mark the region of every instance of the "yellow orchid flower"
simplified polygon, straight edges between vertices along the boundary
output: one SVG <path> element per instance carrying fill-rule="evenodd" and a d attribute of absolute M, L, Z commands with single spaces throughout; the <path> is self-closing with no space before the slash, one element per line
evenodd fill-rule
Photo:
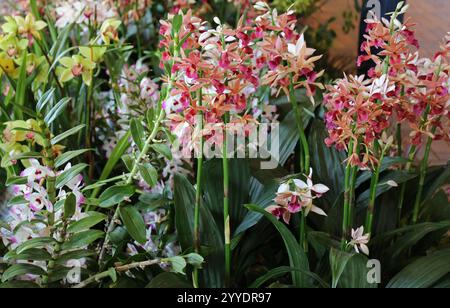
<path fill-rule="evenodd" d="M 2 73 L 6 73 L 9 75 L 14 73 L 15 69 L 14 61 L 5 53 L 3 52 L 4 53 L 0 53 L 0 77 L 4 74 Z"/>
<path fill-rule="evenodd" d="M 18 33 L 18 26 L 16 21 L 14 17 L 10 16 L 6 16 L 4 17 L 6 21 L 2 26 L 2 29 L 5 33 L 15 35 Z"/>
<path fill-rule="evenodd" d="M 89 86 L 92 81 L 93 70 L 95 67 L 95 63 L 87 59 L 80 55 L 74 55 L 71 57 L 64 57 L 59 61 L 63 66 L 57 68 L 57 73 L 59 76 L 61 82 L 63 83 L 81 75 L 83 80 L 85 84 Z"/>
<path fill-rule="evenodd" d="M 33 15 L 29 12 L 24 19 L 22 16 L 15 16 L 14 19 L 16 24 L 15 28 L 11 21 L 9 19 L 6 27 L 8 31 L 9 30 L 16 30 L 13 32 L 7 31 L 3 28 L 5 32 L 10 33 L 16 33 L 23 37 L 28 38 L 31 42 L 34 37 L 40 39 L 41 37 L 39 31 L 45 28 L 48 25 L 44 21 L 36 20 Z"/>
<path fill-rule="evenodd" d="M 14 58 L 19 58 L 24 50 L 27 48 L 28 44 L 28 40 L 24 39 L 19 39 L 14 35 L 10 34 L 0 39 L 0 49 L 4 51 L 9 57 Z"/>
<path fill-rule="evenodd" d="M 0 167 L 5 168 L 6 168 L 13 165 L 17 163 L 14 159 L 15 156 L 16 158 L 19 154 L 29 152 L 30 150 L 28 146 L 19 144 L 20 143 L 0 143 L 0 148 L 5 154 L 2 158 L 0 163 Z M 22 159 L 22 163 L 26 162 Z"/>
<path fill-rule="evenodd" d="M 105 44 L 110 44 L 110 40 L 117 41 L 118 41 L 118 32 L 117 30 L 121 23 L 121 21 L 116 19 L 108 19 L 103 22 L 103 23 L 100 29 L 100 34 L 102 39 Z"/>
<path fill-rule="evenodd" d="M 97 63 L 103 56 L 106 51 L 106 47 L 92 46 L 81 46 L 83 47 L 79 47 L 80 54 L 84 56 L 85 58 Z"/>

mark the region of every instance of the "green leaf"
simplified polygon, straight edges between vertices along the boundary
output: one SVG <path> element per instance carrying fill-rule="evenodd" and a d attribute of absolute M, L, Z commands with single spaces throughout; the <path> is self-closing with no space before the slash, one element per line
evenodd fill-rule
<path fill-rule="evenodd" d="M 142 216 L 137 209 L 132 206 L 123 206 L 119 208 L 120 216 L 128 232 L 134 240 L 143 245 L 147 240 L 146 233 L 146 226 Z"/>
<path fill-rule="evenodd" d="M 145 141 L 145 130 L 142 124 L 139 119 L 133 118 L 132 118 L 130 122 L 130 127 L 131 133 L 133 140 L 140 150 L 142 151 Z"/>
<path fill-rule="evenodd" d="M 50 244 L 56 243 L 55 239 L 51 237 L 40 237 L 38 238 L 34 238 L 27 241 L 23 243 L 16 248 L 16 254 L 20 254 L 29 249 L 34 248 L 42 248 L 47 245 Z"/>
<path fill-rule="evenodd" d="M 393 245 L 386 251 L 391 258 L 395 258 L 399 256 L 402 252 L 416 244 L 427 235 L 432 232 L 448 229 L 450 226 L 450 221 L 444 221 L 440 222 L 427 222 L 396 229 L 378 236 L 373 239 L 372 244 L 383 243 L 387 241 L 394 236 L 400 235 Z"/>
<path fill-rule="evenodd" d="M 27 204 L 28 204 L 28 202 L 24 197 L 23 195 L 19 195 L 12 198 L 7 202 L 7 206 L 10 207 L 14 205 Z"/>
<path fill-rule="evenodd" d="M 206 262 L 202 271 L 203 275 L 204 285 L 211 287 L 223 287 L 224 278 L 223 277 L 223 268 L 224 264 L 223 253 L 223 231 L 218 226 L 208 207 L 202 205 L 200 208 L 200 237 L 202 245 L 208 248 L 208 254 L 206 257 Z M 179 174 L 175 174 L 174 179 L 174 197 L 173 197 L 175 209 L 175 224 L 180 244 L 183 250 L 187 250 L 191 248 L 193 244 L 193 227 L 194 217 L 195 189 L 185 176 Z"/>
<path fill-rule="evenodd" d="M 71 233 L 75 233 L 86 230 L 106 219 L 106 215 L 103 214 L 98 212 L 89 212 L 87 217 L 81 219 L 77 221 L 71 223 L 68 228 L 67 231 Z"/>
<path fill-rule="evenodd" d="M 450 272 L 450 249 L 445 249 L 443 250 L 437 251 L 427 256 L 418 259 L 408 265 L 389 281 L 387 288 L 426 288 L 430 287 Z"/>
<path fill-rule="evenodd" d="M 65 97 L 67 98 L 62 98 L 48 113 L 45 117 L 44 120 L 47 125 L 49 125 L 65 110 L 67 105 L 70 102 L 71 98 L 69 97 Z"/>
<path fill-rule="evenodd" d="M 144 164 L 140 164 L 139 166 L 139 170 L 140 174 L 146 183 L 151 187 L 155 186 L 157 184 L 158 176 L 157 170 L 155 169 L 151 163 L 146 163 Z"/>
<path fill-rule="evenodd" d="M 304 271 L 300 269 L 297 269 L 286 266 L 282 266 L 273 269 L 269 271 L 265 274 L 264 275 L 257 278 L 249 287 L 250 288 L 259 288 L 264 284 L 269 281 L 281 277 L 287 273 L 289 273 L 297 271 L 303 274 L 308 276 L 314 280 L 316 280 L 321 286 L 325 288 L 329 288 L 329 285 L 325 282 L 317 275 L 309 271 Z"/>
<path fill-rule="evenodd" d="M 56 181 L 56 188 L 59 189 L 61 188 L 74 178 L 76 176 L 80 174 L 88 165 L 84 163 L 81 163 L 74 166 L 57 176 Z"/>
<path fill-rule="evenodd" d="M 204 258 L 200 255 L 196 253 L 190 253 L 184 256 L 186 261 L 186 262 L 196 268 L 202 268 L 202 265 L 204 261 Z"/>
<path fill-rule="evenodd" d="M 280 234 L 283 240 L 287 250 L 289 257 L 291 267 L 300 269 L 304 271 L 309 271 L 309 266 L 307 257 L 305 253 L 296 240 L 289 229 L 274 216 L 268 212 L 256 205 L 246 205 L 247 208 L 252 211 L 258 212 L 263 215 L 273 224 Z M 304 287 L 308 286 L 308 283 L 306 275 L 302 275 L 298 272 L 292 272 L 292 279 L 295 286 L 300 287 Z"/>
<path fill-rule="evenodd" d="M 53 145 L 54 145 L 67 138 L 68 137 L 73 135 L 77 133 L 85 127 L 85 124 L 81 124 L 68 130 L 61 134 L 56 136 L 57 137 L 52 138 L 51 143 Z"/>
<path fill-rule="evenodd" d="M 11 251 L 7 254 L 4 257 L 5 260 L 26 260 L 41 261 L 45 261 L 50 260 L 53 258 L 52 257 L 45 249 L 31 248 L 19 254 L 17 254 L 13 251 Z"/>
<path fill-rule="evenodd" d="M 27 288 L 39 288 L 39 285 L 30 281 L 13 280 L 11 281 L 10 281 L 0 284 L 0 289 L 3 288 L 7 289 L 16 288 L 22 288 L 20 289 Z"/>
<path fill-rule="evenodd" d="M 2 282 L 8 281 L 9 280 L 17 276 L 28 274 L 39 275 L 45 275 L 46 273 L 42 268 L 34 265 L 28 264 L 14 264 L 5 271 L 2 276 Z"/>
<path fill-rule="evenodd" d="M 399 184 L 406 182 L 418 176 L 417 174 L 403 170 L 395 170 L 387 172 L 381 177 L 376 190 L 376 195 L 377 197 L 393 188 L 393 186 L 387 184 L 388 181 L 393 181 Z M 370 194 L 370 189 L 367 190 L 360 194 L 357 199 L 356 204 L 357 202 L 357 207 L 367 207 L 369 202 Z"/>
<path fill-rule="evenodd" d="M 115 185 L 117 186 L 112 186 L 105 190 L 101 195 L 99 199 L 100 203 L 99 204 L 100 207 L 106 208 L 114 206 L 114 205 L 118 204 L 124 200 L 129 198 L 135 193 L 135 189 L 133 185 Z"/>
<path fill-rule="evenodd" d="M 172 153 L 169 146 L 166 144 L 152 144 L 150 147 L 158 153 L 162 155 L 164 157 L 169 160 L 172 160 Z"/>
<path fill-rule="evenodd" d="M 10 176 L 6 181 L 6 186 L 17 185 L 23 185 L 28 183 L 28 181 L 27 177 L 15 176 Z"/>
<path fill-rule="evenodd" d="M 147 288 L 193 288 L 193 287 L 183 276 L 175 274 L 175 273 L 168 272 L 164 272 L 154 277 L 146 287 Z"/>
<path fill-rule="evenodd" d="M 183 18 L 181 14 L 178 14 L 174 16 L 172 22 L 172 35 L 177 35 L 180 30 L 182 24 L 182 20 Z"/>
<path fill-rule="evenodd" d="M 11 159 L 13 160 L 17 160 L 34 159 L 39 159 L 43 157 L 44 156 L 40 153 L 36 152 L 24 152 L 26 153 L 21 153 L 12 157 Z"/>
<path fill-rule="evenodd" d="M 90 244 L 96 240 L 103 237 L 104 236 L 104 232 L 99 230 L 87 230 L 82 232 L 74 234 L 71 238 L 62 245 L 63 250 L 66 250 L 80 248 L 86 246 Z"/>
<path fill-rule="evenodd" d="M 352 254 L 339 250 L 332 248 L 331 247 L 329 257 L 332 276 L 332 288 L 336 288 L 338 284 L 340 278 L 348 262 L 353 256 L 355 254 Z"/>
<path fill-rule="evenodd" d="M 367 278 L 370 268 L 367 267 L 368 258 L 360 254 L 354 254 L 347 263 L 343 272 L 339 279 L 337 287 L 342 288 L 376 288 L 378 284 L 374 283 L 374 284 L 369 283 Z"/>
<path fill-rule="evenodd" d="M 51 88 L 43 94 L 42 95 L 39 99 L 36 105 L 36 108 L 38 112 L 40 112 L 44 109 L 48 102 L 49 102 L 53 99 L 55 90 L 55 88 Z"/>
<path fill-rule="evenodd" d="M 107 179 L 113 170 L 117 163 L 125 152 L 130 146 L 131 145 L 129 141 L 130 135 L 131 137 L 131 133 L 132 132 L 128 131 L 127 132 L 118 142 L 116 146 L 112 152 L 103 170 L 99 179 L 99 181 L 102 181 Z M 100 192 L 100 188 L 96 188 L 93 192 L 92 191 L 91 198 L 95 198 L 98 194 Z"/>
<path fill-rule="evenodd" d="M 80 155 L 89 151 L 91 150 L 89 149 L 80 149 L 82 150 L 78 150 L 70 151 L 66 152 L 57 157 L 55 161 L 55 168 L 56 168 L 60 167 L 68 162 L 72 159 Z"/>
<path fill-rule="evenodd" d="M 127 170 L 131 172 L 134 166 L 135 160 L 134 156 L 131 154 L 126 154 L 121 157 L 121 158 L 124 164 L 127 169 Z"/>
<path fill-rule="evenodd" d="M 175 256 L 175 257 L 168 258 L 167 262 L 168 261 L 169 261 L 171 265 L 171 271 L 175 273 L 184 274 L 185 274 L 184 269 L 185 269 L 187 264 L 185 259 L 183 257 L 179 256 Z"/>
<path fill-rule="evenodd" d="M 450 182 L 450 164 L 447 164 L 447 165 L 440 175 L 428 186 L 425 192 L 424 197 L 422 204 L 426 204 L 428 201 L 432 199 L 432 198 L 438 190 L 440 188 L 445 184 Z"/>
<path fill-rule="evenodd" d="M 72 260 L 76 260 L 93 256 L 97 255 L 96 254 L 95 252 L 90 250 L 85 249 L 82 249 L 78 250 L 74 250 L 63 254 L 58 257 L 56 261 L 57 264 L 65 264 L 67 261 Z"/>
<path fill-rule="evenodd" d="M 66 198 L 64 202 L 64 211 L 63 218 L 66 219 L 72 217 L 75 212 L 76 208 L 76 196 L 72 193 L 70 193 Z"/>
<path fill-rule="evenodd" d="M 28 52 L 25 49 L 22 59 L 20 67 L 18 79 L 16 87 L 15 100 L 14 102 L 16 106 L 20 106 L 22 107 L 25 103 L 25 98 L 27 86 L 26 81 L 26 72 Z M 22 112 L 25 109 L 21 108 L 15 108 L 14 110 L 16 117 L 16 119 L 23 119 L 23 116 Z"/>

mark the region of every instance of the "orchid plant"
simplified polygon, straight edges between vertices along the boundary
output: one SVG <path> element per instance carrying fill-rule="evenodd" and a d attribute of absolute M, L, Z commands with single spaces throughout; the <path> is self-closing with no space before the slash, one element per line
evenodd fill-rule
<path fill-rule="evenodd" d="M 312 29 L 305 28 L 299 16 L 316 10 L 315 1 L 296 1 L 292 7 L 283 1 L 148 1 L 34 0 L 3 7 L 0 39 L 0 287 L 179 287 L 373 287 L 367 278 L 369 257 L 383 263 L 383 278 L 378 287 L 439 286 L 448 284 L 449 233 L 448 196 L 448 166 L 430 165 L 431 146 L 434 141 L 449 142 L 450 37 L 446 37 L 433 58 L 422 58 L 411 20 L 398 21 L 409 7 L 401 3 L 388 19 L 369 18 L 357 66 L 369 61 L 373 67 L 366 75 L 347 75 L 332 81 L 322 44 L 310 39 Z M 269 158 L 273 164 L 272 169 L 262 168 Z M 255 155 L 270 152 L 272 157 Z M 278 151 L 276 158 L 269 149 Z"/>

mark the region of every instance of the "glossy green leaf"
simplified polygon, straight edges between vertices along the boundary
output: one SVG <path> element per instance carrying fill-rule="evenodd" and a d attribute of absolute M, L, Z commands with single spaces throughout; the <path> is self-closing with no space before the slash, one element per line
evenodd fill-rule
<path fill-rule="evenodd" d="M 77 150 L 65 152 L 56 158 L 55 163 L 55 168 L 58 168 L 69 162 L 72 159 L 76 157 L 89 151 L 91 150 L 89 149 L 80 149 L 82 150 Z"/>
<path fill-rule="evenodd" d="M 68 137 L 73 135 L 77 133 L 81 130 L 86 126 L 85 124 L 81 124 L 68 130 L 63 133 L 58 135 L 53 138 L 52 137 L 51 144 L 53 145 L 57 144 Z"/>
<path fill-rule="evenodd" d="M 99 206 L 102 207 L 107 208 L 115 205 L 118 204 L 126 199 L 130 198 L 135 192 L 135 189 L 133 185 L 116 185 L 110 187 L 103 192 L 99 198 Z"/>
<path fill-rule="evenodd" d="M 434 252 L 427 256 L 419 258 L 405 267 L 395 276 L 391 279 L 387 286 L 389 288 L 429 288 L 441 278 L 450 272 L 450 249 L 445 249 Z"/>
<path fill-rule="evenodd" d="M 49 111 L 45 117 L 44 120 L 47 125 L 50 125 L 66 108 L 71 99 L 70 97 L 65 97 L 67 98 L 63 98 Z"/>
<path fill-rule="evenodd" d="M 61 188 L 68 183 L 76 176 L 80 174 L 88 165 L 84 163 L 80 163 L 71 167 L 71 168 L 58 175 L 56 179 L 56 188 L 59 189 Z"/>
<path fill-rule="evenodd" d="M 137 241 L 138 243 L 143 244 L 147 241 L 146 232 L 146 226 L 142 216 L 136 208 L 132 206 L 123 206 L 119 208 L 120 216 L 123 222 L 126 229 L 133 239 Z"/>
<path fill-rule="evenodd" d="M 305 253 L 298 243 L 295 238 L 291 232 L 282 222 L 278 221 L 275 216 L 256 205 L 245 205 L 249 210 L 258 212 L 262 214 L 273 224 L 280 234 L 284 242 L 287 251 L 289 256 L 290 265 L 292 268 L 296 268 L 300 269 L 304 271 L 309 271 L 309 265 L 307 257 Z M 292 272 L 292 279 L 295 286 L 300 287 L 307 287 L 309 284 L 306 276 L 298 272 Z"/>
<path fill-rule="evenodd" d="M 14 264 L 6 270 L 3 274 L 1 278 L 2 282 L 8 281 L 9 280 L 15 277 L 27 274 L 40 275 L 44 275 L 47 273 L 40 267 L 35 265 L 27 264 Z"/>
<path fill-rule="evenodd" d="M 98 212 L 89 212 L 87 217 L 85 217 L 77 221 L 72 222 L 69 226 L 67 230 L 67 231 L 71 233 L 75 233 L 86 230 L 96 225 L 102 221 L 106 219 L 106 215 Z"/>
<path fill-rule="evenodd" d="M 99 230 L 85 230 L 87 231 L 80 232 L 75 234 L 67 241 L 62 245 L 62 249 L 67 250 L 72 249 L 81 248 L 90 244 L 96 240 L 103 237 L 104 236 L 104 232 Z"/>
<path fill-rule="evenodd" d="M 157 184 L 158 176 L 157 170 L 155 169 L 151 163 L 145 163 L 139 165 L 139 170 L 140 174 L 144 180 L 150 187 L 154 187 Z"/>

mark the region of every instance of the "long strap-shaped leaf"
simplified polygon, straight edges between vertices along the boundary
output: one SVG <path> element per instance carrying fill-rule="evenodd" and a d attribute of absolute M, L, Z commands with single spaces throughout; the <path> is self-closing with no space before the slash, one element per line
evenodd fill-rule
<path fill-rule="evenodd" d="M 261 213 L 274 225 L 280 234 L 285 244 L 289 257 L 291 267 L 302 270 L 302 271 L 309 272 L 309 265 L 307 257 L 305 253 L 298 243 L 295 238 L 291 232 L 282 222 L 278 221 L 275 216 L 256 205 L 245 205 L 249 210 Z M 292 279 L 295 286 L 300 287 L 309 287 L 308 277 L 300 272 L 296 271 L 292 273 Z"/>

